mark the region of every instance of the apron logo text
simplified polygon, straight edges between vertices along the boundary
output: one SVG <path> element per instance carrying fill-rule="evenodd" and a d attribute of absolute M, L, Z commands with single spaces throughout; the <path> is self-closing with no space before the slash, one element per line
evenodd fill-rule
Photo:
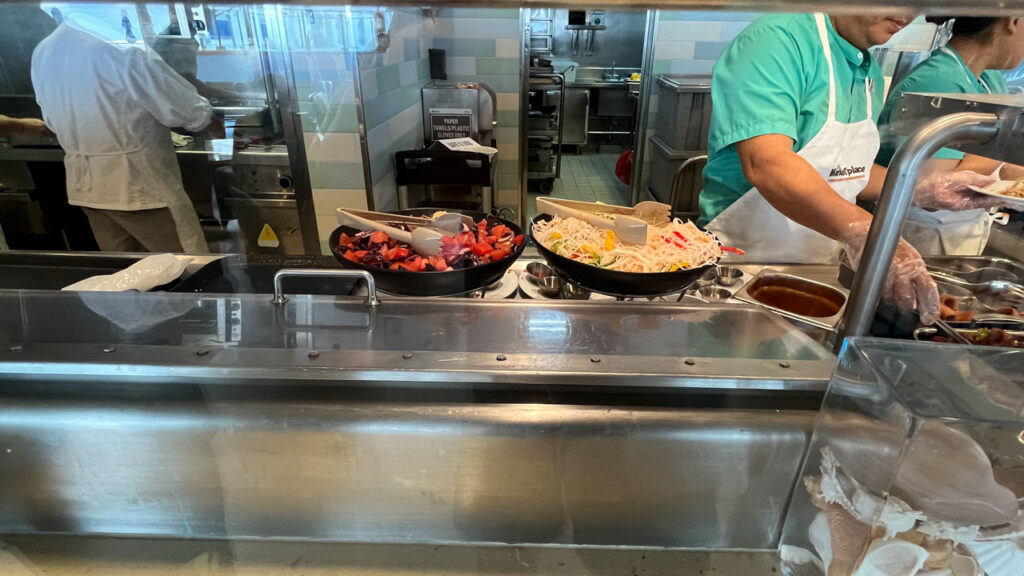
<path fill-rule="evenodd" d="M 866 166 L 852 166 L 850 167 L 837 167 L 832 169 L 829 175 L 829 178 L 844 177 L 864 174 L 866 171 Z"/>

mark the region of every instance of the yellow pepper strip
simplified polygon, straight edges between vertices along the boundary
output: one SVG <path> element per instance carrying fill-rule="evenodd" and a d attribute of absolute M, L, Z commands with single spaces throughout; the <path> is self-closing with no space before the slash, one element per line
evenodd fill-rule
<path fill-rule="evenodd" d="M 614 249 L 614 244 L 615 236 L 613 231 L 607 231 L 605 239 L 604 247 L 606 251 L 610 251 Z"/>
<path fill-rule="evenodd" d="M 551 239 L 560 239 L 563 237 L 561 233 L 555 231 L 550 234 Z"/>
<path fill-rule="evenodd" d="M 595 251 L 595 250 L 592 246 L 588 245 L 581 245 L 580 248 L 584 251 L 590 253 L 596 252 Z"/>

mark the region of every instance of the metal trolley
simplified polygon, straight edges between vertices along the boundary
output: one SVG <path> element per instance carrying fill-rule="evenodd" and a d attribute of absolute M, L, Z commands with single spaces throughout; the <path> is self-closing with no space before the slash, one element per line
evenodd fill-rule
<path fill-rule="evenodd" d="M 529 180 L 541 180 L 540 189 L 541 193 L 549 193 L 553 190 L 554 180 L 560 177 L 563 135 L 563 124 L 565 101 L 565 79 L 563 74 L 531 71 L 529 81 L 529 102 L 527 136 L 528 140 L 527 157 L 527 175 Z M 555 99 L 557 97 L 557 104 L 548 104 Z"/>

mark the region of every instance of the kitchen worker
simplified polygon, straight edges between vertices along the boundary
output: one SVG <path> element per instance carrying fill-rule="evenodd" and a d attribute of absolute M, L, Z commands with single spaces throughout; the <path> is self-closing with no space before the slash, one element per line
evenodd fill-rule
<path fill-rule="evenodd" d="M 203 253 L 209 251 L 195 210 L 184 189 L 168 127 L 182 127 L 193 132 L 204 129 L 211 122 L 211 106 L 207 100 L 198 95 L 195 88 L 175 72 L 155 54 L 140 47 L 111 45 L 65 21 L 36 47 L 32 57 L 31 78 L 44 119 L 64 149 L 69 203 L 83 207 L 101 250 Z"/>
<path fill-rule="evenodd" d="M 1024 62 L 1024 18 L 988 18 L 956 17 L 952 27 L 952 37 L 947 45 L 936 50 L 893 88 L 879 119 L 882 144 L 876 163 L 888 166 L 896 150 L 906 138 L 889 129 L 902 94 L 906 92 L 978 94 L 1007 94 L 1007 85 L 1000 70 L 1014 70 Z M 987 210 L 979 209 L 960 211 L 937 210 L 932 211 L 912 206 L 903 229 L 903 235 L 921 254 L 954 255 L 980 255 L 986 246 L 994 217 Z M 1024 166 L 1004 165 L 998 161 L 945 148 L 934 156 L 927 168 L 932 171 L 946 172 L 967 170 L 987 174 L 998 172 L 1002 178 L 1013 180 L 1024 179 Z M 929 22 L 943 25 L 949 18 L 928 18 Z"/>
<path fill-rule="evenodd" d="M 782 263 L 836 264 L 844 246 L 853 266 L 858 266 L 872 216 L 855 204 L 858 199 L 876 200 L 884 180 L 886 170 L 873 164 L 880 145 L 876 121 L 882 107 L 884 83 L 880 68 L 867 49 L 884 43 L 911 22 L 914 14 L 878 15 L 832 15 L 820 14 L 774 14 L 760 18 L 735 38 L 715 66 L 712 87 L 713 112 L 698 224 L 716 233 L 723 242 L 746 251 L 744 261 Z M 905 308 L 918 308 L 924 323 L 931 323 L 939 314 L 938 290 L 919 255 L 906 241 L 900 241 L 881 295 Z M 966 172 L 953 181 L 920 181 L 914 199 L 944 205 L 961 198 L 962 182 L 989 184 L 989 177 Z"/>

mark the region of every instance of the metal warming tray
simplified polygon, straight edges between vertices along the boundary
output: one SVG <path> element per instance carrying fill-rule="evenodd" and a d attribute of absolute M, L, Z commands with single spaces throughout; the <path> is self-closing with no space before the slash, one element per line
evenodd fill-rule
<path fill-rule="evenodd" d="M 827 330 L 834 330 L 841 319 L 847 302 L 848 291 L 805 278 L 768 269 L 763 269 L 734 296 L 738 300 L 760 306 L 785 317 Z M 805 313 L 798 313 L 801 308 L 806 309 Z M 820 311 L 811 310 L 816 306 Z"/>

